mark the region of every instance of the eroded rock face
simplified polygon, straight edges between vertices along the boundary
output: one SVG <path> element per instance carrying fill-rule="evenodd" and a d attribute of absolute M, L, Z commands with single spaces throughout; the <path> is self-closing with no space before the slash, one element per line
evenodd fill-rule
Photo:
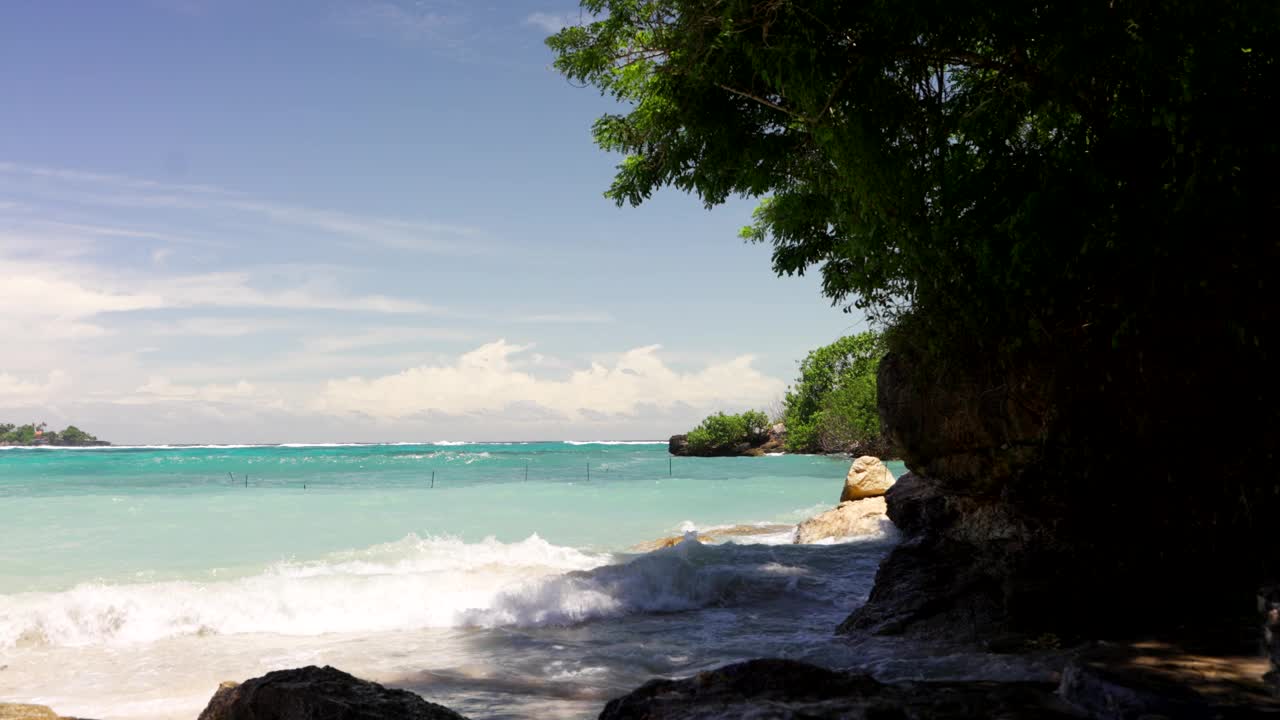
<path fill-rule="evenodd" d="M 854 460 L 847 475 L 840 499 L 843 502 L 883 496 L 894 483 L 895 479 L 891 471 L 878 458 L 871 456 L 861 456 Z"/>
<path fill-rule="evenodd" d="M 882 426 L 893 438 L 911 472 L 886 491 L 887 513 L 903 533 L 903 541 L 882 563 L 870 600 L 844 622 L 842 630 L 908 634 L 913 637 L 980 641 L 997 635 L 1053 633 L 1067 639 L 1175 637 L 1180 628 L 1221 620 L 1252 622 L 1253 590 L 1280 570 L 1280 548 L 1266 519 L 1280 516 L 1280 486 L 1267 471 L 1272 425 L 1248 426 L 1229 412 L 1203 412 L 1251 439 L 1241 452 L 1253 465 L 1229 456 L 1216 462 L 1213 482 L 1204 481 L 1212 451 L 1190 440 L 1200 408 L 1178 398 L 1220 403 L 1213 393 L 1160 365 L 1165 359 L 1152 358 L 1127 381 L 1088 382 L 1125 367 L 1026 366 L 1012 369 L 943 361 L 892 353 L 880 363 L 878 397 Z M 1214 427 L 1212 437 L 1225 437 L 1225 429 Z"/>
<path fill-rule="evenodd" d="M 884 685 L 865 675 L 837 672 L 804 663 L 778 659 L 758 659 L 723 667 L 682 680 L 653 680 L 625 696 L 610 701 L 600 715 L 600 720 L 722 720 L 726 718 L 890 720 L 951 720 L 999 717 L 1009 720 L 1079 718 L 1054 696 L 1052 685 L 1025 683 L 913 683 Z"/>
<path fill-rule="evenodd" d="M 819 514 L 800 523 L 797 527 L 794 544 L 807 544 L 830 538 L 837 538 L 875 534 L 883 531 L 886 515 L 886 505 L 883 498 L 874 497 L 862 500 L 841 502 L 836 508 Z"/>
<path fill-rule="evenodd" d="M 378 684 L 362 680 L 331 667 L 308 667 L 277 671 L 240 683 L 222 683 L 198 720 L 467 720 L 463 716 L 443 706 L 431 703 L 410 691 L 386 688 Z"/>

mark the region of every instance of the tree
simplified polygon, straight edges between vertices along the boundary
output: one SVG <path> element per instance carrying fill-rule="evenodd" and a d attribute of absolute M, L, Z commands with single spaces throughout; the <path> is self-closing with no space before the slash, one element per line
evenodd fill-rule
<path fill-rule="evenodd" d="M 812 351 L 800 364 L 800 375 L 784 398 L 788 449 L 796 452 L 839 451 L 878 438 L 880 433 L 876 404 L 876 373 L 880 358 L 884 353 L 880 336 L 870 331 L 844 337 L 831 344 Z"/>
<path fill-rule="evenodd" d="M 1180 310 L 1221 299 L 1264 301 L 1277 250 L 1258 233 L 1274 224 L 1277 197 L 1269 178 L 1278 150 L 1269 115 L 1278 85 L 1273 43 L 1280 21 L 1280 5 L 1264 0 L 1222 3 L 981 3 L 712 0 L 584 0 L 583 7 L 596 21 L 562 30 L 549 39 L 560 72 L 629 104 L 630 112 L 600 117 L 593 132 L 600 147 L 626 155 L 606 196 L 636 205 L 665 185 L 696 193 L 709 207 L 736 195 L 764 198 L 745 237 L 774 245 L 773 263 L 778 273 L 802 273 L 817 265 L 830 299 L 862 308 L 884 323 L 911 318 L 917 340 L 944 354 L 963 344 L 1008 351 L 1095 341 L 1105 347 L 1131 340 L 1175 299 Z M 1235 302 L 1224 339 L 1251 346 L 1261 342 L 1270 320 L 1247 302 Z"/>
<path fill-rule="evenodd" d="M 730 415 L 720 412 L 708 416 L 695 428 L 688 433 L 686 439 L 690 450 L 695 454 L 709 454 L 721 452 L 731 452 L 761 443 L 766 439 L 769 429 L 769 419 L 764 412 L 750 410 L 740 414 Z"/>
<path fill-rule="evenodd" d="M 666 185 L 697 195 L 709 208 L 739 195 L 761 199 L 745 239 L 773 245 L 773 266 L 780 275 L 820 271 L 824 293 L 833 303 L 862 309 L 885 333 L 903 402 L 915 413 L 935 413 L 1016 435 L 1017 442 L 967 448 L 968 461 L 1000 464 L 1003 487 L 964 487 L 994 496 L 1051 531 L 1028 542 L 1020 567 L 1059 566 L 1034 556 L 1054 542 L 1057 561 L 1074 558 L 1062 596 L 1176 598 L 1188 608 L 1205 597 L 1245 597 L 1260 577 L 1280 578 L 1280 551 L 1271 529 L 1280 507 L 1280 374 L 1275 373 L 1280 311 L 1280 185 L 1274 178 L 1280 147 L 1273 125 L 1280 86 L 1280 4 L 1271 0 L 1027 3 L 836 0 L 584 0 L 588 24 L 566 28 L 549 39 L 560 73 L 620 100 L 625 109 L 595 122 L 596 143 L 624 156 L 606 196 L 620 204 L 639 204 Z M 1037 421 L 1010 430 L 1010 404 L 1032 407 Z M 959 474 L 962 463 L 937 462 L 928 471 Z M 1212 483 L 1197 469 L 1212 466 Z"/>

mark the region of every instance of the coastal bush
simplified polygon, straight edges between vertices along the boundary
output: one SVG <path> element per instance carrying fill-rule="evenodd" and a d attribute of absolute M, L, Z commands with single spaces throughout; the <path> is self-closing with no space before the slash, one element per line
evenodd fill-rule
<path fill-rule="evenodd" d="M 884 351 L 880 336 L 872 331 L 841 338 L 832 344 L 813 350 L 801 363 L 799 376 L 784 398 L 784 422 L 787 428 L 787 449 L 793 452 L 843 452 L 864 446 L 879 445 L 880 431 L 876 399 L 876 372 Z"/>
<path fill-rule="evenodd" d="M 709 416 L 687 434 L 687 440 L 690 450 L 696 453 L 704 453 L 727 449 L 743 444 L 752 445 L 762 442 L 768 433 L 770 423 L 767 415 L 761 411 L 750 410 L 739 414 L 727 414 L 719 412 Z"/>

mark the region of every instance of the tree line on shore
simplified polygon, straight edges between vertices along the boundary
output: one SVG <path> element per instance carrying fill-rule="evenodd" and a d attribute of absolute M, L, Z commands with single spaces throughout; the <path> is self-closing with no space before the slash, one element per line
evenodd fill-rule
<path fill-rule="evenodd" d="M 60 432 L 47 429 L 45 422 L 20 425 L 9 423 L 0 423 L 0 445 L 50 445 L 75 446 L 108 444 L 71 424 Z"/>

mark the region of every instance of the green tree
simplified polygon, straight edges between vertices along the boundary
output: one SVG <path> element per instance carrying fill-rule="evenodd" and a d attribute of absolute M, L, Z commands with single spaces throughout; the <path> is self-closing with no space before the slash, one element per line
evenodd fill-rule
<path fill-rule="evenodd" d="M 695 428 L 688 433 L 686 439 L 690 450 L 696 454 L 734 451 L 741 447 L 756 445 L 764 441 L 769 429 L 769 419 L 764 412 L 750 410 L 736 415 L 720 412 L 707 417 Z"/>
<path fill-rule="evenodd" d="M 799 376 L 784 398 L 788 449 L 795 452 L 838 451 L 879 438 L 880 432 L 876 401 L 876 372 L 884 349 L 879 335 L 871 331 L 844 337 L 831 344 L 814 350 L 801 362 Z"/>
<path fill-rule="evenodd" d="M 581 4 L 594 21 L 549 37 L 558 69 L 572 80 L 594 85 L 631 109 L 599 118 L 593 132 L 600 147 L 626 155 L 606 196 L 636 205 L 667 184 L 696 194 L 710 207 L 734 195 L 764 198 L 745 237 L 774 245 L 773 263 L 779 273 L 800 273 L 817 266 L 830 299 L 862 308 L 878 321 L 911 320 L 914 342 L 946 355 L 961 346 L 1013 352 L 1046 345 L 1123 344 L 1177 304 L 1179 312 L 1230 297 L 1234 301 L 1223 339 L 1252 346 L 1263 339 L 1274 246 L 1261 240 L 1260 229 L 1274 226 L 1276 203 L 1267 189 L 1279 149 L 1269 122 L 1278 76 L 1274 52 L 1280 5 L 1270 1 L 1159 3 L 982 3 L 713 0 L 586 0 Z M 1206 263 L 1209 238 L 1231 238 L 1230 252 Z"/>

